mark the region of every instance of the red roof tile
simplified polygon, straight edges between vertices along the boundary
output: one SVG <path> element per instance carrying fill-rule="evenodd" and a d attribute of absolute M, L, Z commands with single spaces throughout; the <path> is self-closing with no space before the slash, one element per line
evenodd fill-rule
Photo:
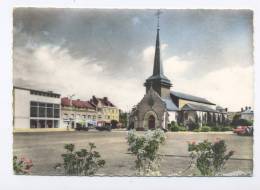
<path fill-rule="evenodd" d="M 79 99 L 75 100 L 71 100 L 67 97 L 65 97 L 61 99 L 61 105 L 64 106 L 71 106 L 71 105 L 77 108 L 84 108 L 95 109 L 95 107 L 87 101 L 83 101 Z"/>

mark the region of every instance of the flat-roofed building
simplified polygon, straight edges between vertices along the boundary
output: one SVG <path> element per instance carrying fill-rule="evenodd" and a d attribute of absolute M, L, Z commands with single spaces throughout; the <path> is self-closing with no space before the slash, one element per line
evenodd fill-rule
<path fill-rule="evenodd" d="M 33 129 L 44 128 L 60 128 L 60 94 L 54 93 L 51 91 L 44 91 L 26 88 L 14 86 L 13 89 L 13 126 L 15 130 Z"/>

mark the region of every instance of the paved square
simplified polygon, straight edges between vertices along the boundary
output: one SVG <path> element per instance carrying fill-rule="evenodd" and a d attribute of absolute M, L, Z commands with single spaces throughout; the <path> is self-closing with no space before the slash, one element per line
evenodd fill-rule
<path fill-rule="evenodd" d="M 34 168 L 33 166 L 32 175 L 62 175 L 62 171 L 54 170 L 55 163 L 62 162 L 61 154 L 65 152 L 64 148 L 64 144 L 71 143 L 75 144 L 77 149 L 83 148 L 87 147 L 89 142 L 93 142 L 97 145 L 97 150 L 106 161 L 105 167 L 98 171 L 97 175 L 116 176 L 131 176 L 135 175 L 135 170 L 134 163 L 135 157 L 128 153 L 127 150 L 128 146 L 126 141 L 127 131 L 118 131 L 106 132 L 90 131 L 88 132 L 57 132 L 35 133 L 15 133 L 13 148 L 14 155 L 20 156 L 24 156 L 33 160 Z M 166 142 L 162 147 L 160 151 L 161 154 L 165 155 L 161 163 L 161 170 L 162 175 L 167 176 L 172 175 L 187 168 L 190 159 L 188 156 L 187 145 L 187 141 L 202 141 L 207 138 L 210 141 L 214 141 L 218 138 L 226 140 L 229 150 L 235 150 L 232 160 L 228 160 L 224 173 L 227 173 L 235 171 L 242 171 L 249 174 L 252 174 L 253 166 L 253 138 L 251 137 L 238 136 L 229 132 L 212 133 L 214 132 L 205 133 L 181 132 L 166 132 L 167 137 Z"/>

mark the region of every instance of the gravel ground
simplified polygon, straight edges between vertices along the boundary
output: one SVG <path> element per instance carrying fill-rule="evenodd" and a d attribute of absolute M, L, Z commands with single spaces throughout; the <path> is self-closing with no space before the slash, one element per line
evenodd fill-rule
<path fill-rule="evenodd" d="M 34 168 L 33 166 L 32 175 L 62 175 L 62 171 L 58 171 L 53 168 L 55 164 L 62 161 L 61 154 L 64 153 L 64 144 L 69 143 L 75 144 L 77 149 L 87 147 L 89 142 L 94 142 L 103 159 L 105 159 L 106 163 L 105 167 L 99 170 L 97 175 L 106 176 L 135 176 L 134 156 L 128 153 L 126 140 L 127 132 L 125 131 L 100 132 L 96 131 L 91 131 L 87 132 L 64 132 L 30 133 L 14 133 L 13 155 L 24 156 L 33 160 Z M 160 170 L 163 176 L 177 176 L 175 175 L 188 176 L 192 173 L 181 173 L 188 165 L 190 158 L 188 157 L 187 144 L 188 141 L 202 141 L 207 138 L 210 141 L 214 141 L 218 138 L 226 140 L 229 150 L 234 150 L 235 152 L 231 160 L 228 160 L 224 173 L 236 176 L 237 174 L 246 175 L 252 175 L 253 167 L 253 138 L 238 136 L 229 132 L 223 132 L 215 133 L 211 132 L 205 133 L 181 132 L 166 132 L 167 138 L 165 145 L 163 145 L 160 151 L 161 155 L 165 155 L 162 161 Z"/>

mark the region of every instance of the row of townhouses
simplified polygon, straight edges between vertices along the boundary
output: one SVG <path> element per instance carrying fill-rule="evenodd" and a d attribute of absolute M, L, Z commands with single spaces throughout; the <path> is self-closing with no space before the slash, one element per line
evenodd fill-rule
<path fill-rule="evenodd" d="M 68 97 L 61 97 L 61 95 L 50 91 L 42 91 L 33 89 L 18 87 L 13 87 L 13 125 L 15 131 L 35 129 L 39 128 L 66 129 L 75 128 L 77 124 L 92 125 L 101 125 L 105 123 L 111 123 L 112 121 L 119 122 L 119 109 L 106 97 L 102 98 L 98 98 L 94 96 L 89 100 L 84 101 L 79 99 L 75 100 Z"/>

